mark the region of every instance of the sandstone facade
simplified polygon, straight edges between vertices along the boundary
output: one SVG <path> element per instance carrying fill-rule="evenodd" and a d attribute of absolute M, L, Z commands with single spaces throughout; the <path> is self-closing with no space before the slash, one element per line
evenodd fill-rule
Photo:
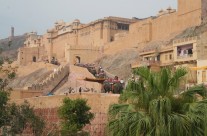
<path fill-rule="evenodd" d="M 78 62 L 79 61 L 84 63 L 91 62 L 100 57 L 105 53 L 109 52 L 110 53 L 120 49 L 131 47 L 138 47 L 140 48 L 151 42 L 155 41 L 159 41 L 165 39 L 174 37 L 177 34 L 190 27 L 200 25 L 202 21 L 206 15 L 206 6 L 204 6 L 207 0 L 197 0 L 196 2 L 192 0 L 178 0 L 178 10 L 171 9 L 170 7 L 165 10 L 160 10 L 157 16 L 144 19 L 138 19 L 136 18 L 130 19 L 114 17 L 108 17 L 91 22 L 87 24 L 82 24 L 79 20 L 75 20 L 71 23 L 67 23 L 63 21 L 56 22 L 54 28 L 48 29 L 46 34 L 33 40 L 33 43 L 36 43 L 36 48 L 43 46 L 45 48 L 44 55 L 39 51 L 38 56 L 46 56 L 49 61 L 53 57 L 59 60 L 64 60 L 73 63 L 77 62 L 77 58 L 79 58 Z M 29 54 L 26 52 L 32 52 L 30 56 L 29 55 L 23 56 L 19 51 L 19 60 L 22 59 L 25 61 L 20 61 L 20 64 L 25 64 L 33 60 L 34 56 L 38 53 L 22 49 L 23 54 Z M 26 44 L 24 48 L 29 47 L 34 47 L 34 44 L 30 45 Z M 31 39 L 26 40 L 31 43 Z"/>
<path fill-rule="evenodd" d="M 156 16 L 143 19 L 134 18 L 130 19 L 114 17 L 108 17 L 91 22 L 87 24 L 83 24 L 77 19 L 71 23 L 67 23 L 63 21 L 57 21 L 52 29 L 48 29 L 46 34 L 42 36 L 38 36 L 35 32 L 29 34 L 24 46 L 25 47 L 19 49 L 18 60 L 20 64 L 25 65 L 33 61 L 50 61 L 54 58 L 60 61 L 65 61 L 72 64 L 79 63 L 91 63 L 99 58 L 104 54 L 112 54 L 120 50 L 124 50 L 127 48 L 136 48 L 141 58 L 141 59 L 132 65 L 132 68 L 146 64 L 159 70 L 159 67 L 172 65 L 179 66 L 187 63 L 191 67 L 198 67 L 197 60 L 205 60 L 206 56 L 205 54 L 206 46 L 205 42 L 201 42 L 206 38 L 202 34 L 190 35 L 183 37 L 178 37 L 182 32 L 190 28 L 196 30 L 196 26 L 200 26 L 206 19 L 207 14 L 207 10 L 206 6 L 207 0 L 178 0 L 178 6 L 177 11 L 169 7 L 165 10 L 160 10 Z M 195 77 L 195 82 L 197 82 L 198 73 L 194 72 L 193 77 Z M 184 56 L 177 55 L 180 49 L 185 55 Z M 184 53 L 188 50 L 192 52 L 191 56 Z"/>

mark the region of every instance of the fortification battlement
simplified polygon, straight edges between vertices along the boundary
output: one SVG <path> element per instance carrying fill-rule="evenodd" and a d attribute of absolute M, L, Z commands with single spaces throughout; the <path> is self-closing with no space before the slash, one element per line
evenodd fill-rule
<path fill-rule="evenodd" d="M 191 41 L 195 40 L 195 41 L 199 39 L 199 36 L 192 36 L 194 37 L 189 37 L 179 38 L 174 40 L 173 43 L 174 44 L 185 42 Z"/>
<path fill-rule="evenodd" d="M 64 65 L 66 66 L 60 66 L 56 69 L 54 69 L 54 71 L 47 77 L 41 82 L 36 84 L 32 84 L 32 86 L 28 87 L 28 91 L 41 91 L 44 93 L 42 94 L 47 94 L 53 90 L 67 75 L 68 77 L 69 71 L 69 65 Z"/>
<path fill-rule="evenodd" d="M 169 14 L 177 12 L 176 11 L 176 9 L 171 9 L 173 8 L 169 7 L 165 10 L 161 9 L 157 15 L 158 17 Z"/>

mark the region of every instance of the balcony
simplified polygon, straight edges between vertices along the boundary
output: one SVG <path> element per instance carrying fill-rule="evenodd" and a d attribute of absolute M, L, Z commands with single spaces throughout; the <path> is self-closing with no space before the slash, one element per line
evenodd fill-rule
<path fill-rule="evenodd" d="M 160 66 L 161 61 L 160 63 L 160 61 L 150 60 L 147 60 L 143 61 L 135 62 L 131 64 L 131 68 L 135 68 L 145 66 L 149 67 L 147 66 Z"/>
<path fill-rule="evenodd" d="M 153 66 L 151 65 L 156 66 L 160 66 L 160 61 L 150 60 L 144 62 L 148 64 L 148 66 Z"/>
<path fill-rule="evenodd" d="M 193 44 L 191 43 L 192 44 L 188 44 L 182 45 L 177 47 L 176 57 L 177 61 L 187 61 L 192 60 L 194 56 L 193 52 L 194 48 L 193 49 Z"/>
<path fill-rule="evenodd" d="M 193 56 L 193 54 L 183 54 L 185 55 L 181 55 L 177 56 L 177 59 L 179 59 L 192 58 Z"/>

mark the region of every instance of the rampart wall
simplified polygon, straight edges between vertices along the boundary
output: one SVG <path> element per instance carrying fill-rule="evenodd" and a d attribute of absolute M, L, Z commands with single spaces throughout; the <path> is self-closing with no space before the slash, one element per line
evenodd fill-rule
<path fill-rule="evenodd" d="M 78 54 L 82 54 L 86 61 L 90 62 L 94 52 L 90 52 L 86 51 L 87 56 L 79 50 L 72 50 L 71 52 L 65 49 L 68 46 L 83 46 L 98 47 L 104 46 L 106 49 L 113 46 L 112 51 L 116 51 L 123 48 L 124 49 L 128 47 L 141 47 L 145 45 L 150 42 L 157 41 L 161 41 L 164 39 L 172 38 L 187 28 L 200 25 L 203 19 L 205 19 L 207 15 L 207 0 L 178 0 L 178 10 L 176 11 L 170 8 L 163 11 L 159 11 L 159 13 L 157 16 L 151 17 L 144 19 L 128 19 L 113 17 L 108 17 L 103 19 L 97 20 L 87 24 L 82 24 L 77 20 L 70 25 L 74 28 L 66 32 L 64 30 L 64 22 L 60 23 L 60 28 L 56 26 L 49 32 L 43 36 L 42 41 L 49 59 L 49 60 L 53 57 L 60 59 L 66 58 L 66 59 L 71 61 L 73 56 Z M 22 57 L 23 61 L 20 56 L 20 61 L 29 62 L 24 59 L 31 58 L 31 55 L 27 55 Z M 120 37 L 117 41 L 117 34 L 122 34 L 120 33 L 125 33 Z M 128 29 L 128 25 L 125 29 L 126 24 L 130 24 Z M 35 54 L 33 53 L 27 53 L 29 54 Z M 121 25 L 125 28 L 119 26 Z M 32 52 L 31 50 L 27 52 Z"/>
<path fill-rule="evenodd" d="M 76 46 L 69 46 L 67 47 L 65 52 L 66 54 L 65 58 L 67 62 L 71 62 L 69 63 L 74 64 L 76 63 L 76 57 L 80 57 L 80 63 L 91 63 L 93 62 L 102 55 L 102 52 L 101 47 L 88 46 L 78 45 Z"/>
<path fill-rule="evenodd" d="M 129 34 L 122 38 L 116 41 L 104 45 L 104 49 L 105 51 L 110 48 L 110 50 L 117 51 L 117 50 L 132 47 L 139 47 L 140 50 L 144 45 L 145 45 L 150 42 L 156 41 L 160 41 L 173 38 L 180 33 L 186 29 L 190 27 L 197 26 L 201 24 L 201 14 L 202 16 L 201 9 L 201 0 L 196 1 L 196 2 L 192 0 L 188 1 L 184 0 L 178 0 L 178 11 L 176 12 L 170 12 L 166 14 L 164 14 L 160 16 L 147 18 L 139 21 L 130 25 Z M 107 52 L 110 53 L 112 52 Z"/>
<path fill-rule="evenodd" d="M 30 89 L 30 91 L 22 89 L 14 89 L 16 90 L 12 90 L 10 94 L 10 99 L 19 99 L 28 98 L 42 96 L 42 91 L 31 91 Z"/>
<path fill-rule="evenodd" d="M 90 132 L 91 136 L 104 136 L 105 132 L 105 129 L 107 121 L 107 114 L 109 106 L 110 105 L 118 102 L 119 95 L 117 94 L 104 94 L 84 93 L 80 94 L 71 94 L 67 96 L 63 95 L 59 96 L 48 96 L 31 98 L 27 99 L 12 100 L 10 101 L 15 103 L 20 104 L 24 102 L 26 100 L 36 109 L 36 112 L 44 118 L 48 124 L 47 124 L 46 128 L 51 128 L 46 130 L 50 131 L 54 125 L 59 125 L 59 119 L 57 114 L 57 110 L 60 105 L 62 104 L 62 100 L 67 97 L 74 99 L 80 98 L 87 99 L 87 104 L 91 107 L 91 111 L 95 114 L 95 117 L 91 124 L 86 126 L 84 129 Z"/>
<path fill-rule="evenodd" d="M 138 34 L 137 35 L 137 39 L 140 39 L 140 41 L 144 41 L 143 40 L 147 42 L 153 40 L 165 39 L 165 38 L 170 36 L 168 35 L 176 34 L 184 30 L 189 27 L 196 26 L 201 24 L 201 4 L 200 0 L 196 1 L 196 2 L 192 0 L 188 1 L 184 0 L 180 0 L 178 3 L 178 11 L 176 12 L 171 13 L 162 15 L 154 18 L 145 19 L 131 25 L 130 26 L 130 33 Z"/>
<path fill-rule="evenodd" d="M 62 58 L 67 58 L 66 54 L 64 52 L 68 45 L 69 46 L 81 46 L 83 50 L 87 45 L 90 49 L 91 46 L 95 47 L 99 47 L 114 40 L 115 34 L 120 33 L 128 32 L 128 29 L 122 29 L 118 28 L 116 20 L 120 20 L 120 22 L 128 24 L 134 22 L 135 22 L 135 20 L 133 21 L 129 19 L 115 18 L 111 19 L 104 19 L 93 22 L 87 25 L 84 25 L 81 27 L 76 26 L 72 32 L 68 32 L 60 35 L 56 35 L 51 38 L 51 43 L 49 43 L 49 46 L 51 46 L 51 48 L 46 48 L 51 54 L 54 57 L 59 59 Z M 54 32 L 50 34 L 53 35 L 57 33 L 58 32 Z"/>
<path fill-rule="evenodd" d="M 69 75 L 69 66 L 67 65 L 63 66 L 60 66 L 56 69 L 44 80 L 40 83 L 34 84 L 30 87 L 28 87 L 28 91 L 42 91 L 45 95 L 52 91 L 65 77 Z"/>

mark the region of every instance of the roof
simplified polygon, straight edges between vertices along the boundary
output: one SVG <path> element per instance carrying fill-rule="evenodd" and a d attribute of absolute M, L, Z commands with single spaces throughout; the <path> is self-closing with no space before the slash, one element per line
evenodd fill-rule
<path fill-rule="evenodd" d="M 103 83 L 105 80 L 105 78 L 89 78 L 87 77 L 83 80 L 88 81 L 94 82 Z"/>

